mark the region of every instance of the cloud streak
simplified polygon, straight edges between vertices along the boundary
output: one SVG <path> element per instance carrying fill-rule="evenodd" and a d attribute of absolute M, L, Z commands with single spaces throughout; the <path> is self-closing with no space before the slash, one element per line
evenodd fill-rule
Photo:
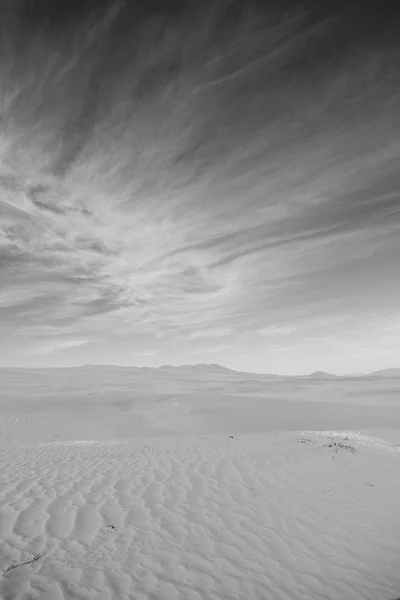
<path fill-rule="evenodd" d="M 186 16 L 174 21 L 143 20 L 134 41 L 122 25 L 132 17 L 122 3 L 115 15 L 84 24 L 74 32 L 66 30 L 56 46 L 51 35 L 35 36 L 29 57 L 17 59 L 12 52 L 0 63 L 4 123 L 0 145 L 0 311 L 0 325 L 8 329 L 17 352 L 16 330 L 40 339 L 40 328 L 63 328 L 77 343 L 99 337 L 122 343 L 127 353 L 136 340 L 149 339 L 180 343 L 181 352 L 199 352 L 202 338 L 227 338 L 231 344 L 254 331 L 254 344 L 258 337 L 296 335 L 303 324 L 324 314 L 327 324 L 338 317 L 343 325 L 350 318 L 371 321 L 378 307 L 390 320 L 398 311 L 400 286 L 394 278 L 399 250 L 400 210 L 397 196 L 400 123 L 397 110 L 400 88 L 394 77 L 399 54 L 397 48 L 360 53 L 346 37 L 343 62 L 327 67 L 315 58 L 325 43 L 333 52 L 339 25 L 335 19 L 317 21 L 301 14 L 276 20 L 264 13 L 225 26 L 224 35 L 214 36 L 225 15 Z"/>
<path fill-rule="evenodd" d="M 81 347 L 87 344 L 89 340 L 83 339 L 59 339 L 57 340 L 47 341 L 39 344 L 27 351 L 37 353 L 43 355 L 49 355 L 62 353 L 72 349 Z"/>
<path fill-rule="evenodd" d="M 288 326 L 278 326 L 272 325 L 268 327 L 260 329 L 259 332 L 261 335 L 270 336 L 282 336 L 289 335 L 293 330 L 293 328 Z"/>

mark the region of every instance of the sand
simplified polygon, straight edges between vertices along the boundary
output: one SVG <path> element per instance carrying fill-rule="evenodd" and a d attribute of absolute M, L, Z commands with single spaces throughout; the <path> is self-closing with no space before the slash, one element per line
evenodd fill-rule
<path fill-rule="evenodd" d="M 291 395 L 292 400 L 283 400 L 289 426 L 284 430 L 284 410 L 275 424 L 277 399 L 268 401 L 268 385 L 264 382 L 263 401 L 232 391 L 236 375 L 226 375 L 211 384 L 211 373 L 188 377 L 184 386 L 176 373 L 153 375 L 134 374 L 136 394 L 129 395 L 127 373 L 122 391 L 121 372 L 109 370 L 107 380 L 76 369 L 42 373 L 40 392 L 38 374 L 2 372 L 0 408 L 0 597 L 5 600 L 226 600 L 335 599 L 391 600 L 400 596 L 400 426 L 396 393 L 379 405 L 378 398 L 349 406 L 347 382 L 335 382 L 344 389 L 341 397 L 326 404 L 326 398 L 306 402 L 292 380 L 274 384 L 274 394 Z M 325 414 L 326 428 L 293 428 L 294 421 L 313 423 L 314 403 L 320 406 L 319 420 L 324 420 L 322 406 L 329 405 Z M 364 424 L 370 419 L 369 428 L 328 427 L 341 419 L 344 425 L 364 415 Z M 67 374 L 75 384 L 75 390 L 66 389 Z M 376 408 L 381 424 L 372 428 Z M 332 412 L 330 404 L 341 408 L 341 413 Z M 364 380 L 357 389 L 369 389 Z M 154 390 L 145 389 L 153 379 Z M 103 379 L 103 390 L 95 391 Z M 209 390 L 218 383 L 218 392 Z M 394 387 L 394 381 L 381 385 Z"/>

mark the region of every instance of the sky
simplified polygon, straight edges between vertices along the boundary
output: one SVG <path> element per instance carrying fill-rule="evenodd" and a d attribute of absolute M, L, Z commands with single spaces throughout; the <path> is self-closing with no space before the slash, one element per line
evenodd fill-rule
<path fill-rule="evenodd" d="M 8 10 L 1 29 L 0 95 L 0 366 L 43 367 L 107 364 L 153 366 L 168 364 L 217 363 L 235 369 L 258 373 L 301 374 L 322 370 L 340 374 L 399 366 L 400 312 L 400 204 L 399 200 L 400 114 L 399 45 L 391 16 L 341 7 L 324 11 L 310 3 L 259 8 L 256 3 L 142 4 L 121 1 L 110 5 L 63 3 Z"/>

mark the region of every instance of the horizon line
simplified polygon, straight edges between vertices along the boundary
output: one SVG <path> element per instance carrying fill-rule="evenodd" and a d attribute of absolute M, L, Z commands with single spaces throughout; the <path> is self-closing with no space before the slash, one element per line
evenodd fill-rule
<path fill-rule="evenodd" d="M 176 365 L 168 364 L 164 364 L 157 366 L 145 366 L 114 364 L 90 363 L 85 363 L 80 365 L 54 366 L 44 366 L 40 367 L 36 366 L 0 366 L 0 370 L 21 370 L 25 371 L 32 370 L 78 369 L 85 368 L 105 368 L 144 369 L 158 370 L 167 368 L 172 369 L 177 369 L 187 367 L 209 367 L 217 368 L 236 373 L 240 373 L 252 375 L 258 375 L 274 377 L 310 377 L 314 376 L 339 378 L 344 377 L 363 377 L 372 376 L 391 371 L 397 371 L 400 377 L 400 368 L 396 367 L 389 367 L 366 373 L 362 372 L 338 374 L 329 372 L 322 370 L 316 370 L 310 373 L 302 374 L 289 374 L 265 373 L 246 371 L 234 369 L 217 363 L 189 363 Z"/>

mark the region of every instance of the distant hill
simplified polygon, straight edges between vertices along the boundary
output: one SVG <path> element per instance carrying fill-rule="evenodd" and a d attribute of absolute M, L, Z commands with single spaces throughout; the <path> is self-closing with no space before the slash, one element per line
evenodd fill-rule
<path fill-rule="evenodd" d="M 316 371 L 310 374 L 302 375 L 279 375 L 268 373 L 257 373 L 242 371 L 231 369 L 215 363 L 208 364 L 202 363 L 197 364 L 175 365 L 163 365 L 159 367 L 146 367 L 107 365 L 102 365 L 88 364 L 77 367 L 50 367 L 34 368 L 12 367 L 0 367 L 0 373 L 24 372 L 49 371 L 53 372 L 71 370 L 96 371 L 96 369 L 101 369 L 117 373 L 124 371 L 142 373 L 160 372 L 179 373 L 185 373 L 186 375 L 203 373 L 208 374 L 217 373 L 235 376 L 237 377 L 245 375 L 250 378 L 257 377 L 266 377 L 280 379 L 314 379 L 318 380 L 331 379 L 336 379 L 354 377 L 400 378 L 400 368 L 388 368 L 368 373 L 351 373 L 343 375 L 338 375 L 322 371 Z"/>
<path fill-rule="evenodd" d="M 224 367 L 218 364 L 206 364 L 200 363 L 198 364 L 173 366 L 175 365 L 163 365 L 157 368 L 160 370 L 183 370 L 183 369 L 187 370 L 207 372 L 207 371 L 233 373 L 238 373 L 238 371 Z"/>
<path fill-rule="evenodd" d="M 369 373 L 370 376 L 387 377 L 400 377 L 400 368 L 388 368 L 380 370 Z"/>
<path fill-rule="evenodd" d="M 335 378 L 340 377 L 337 375 L 322 371 L 316 371 L 312 373 L 307 375 L 299 376 L 300 377 L 306 378 L 325 379 Z"/>

